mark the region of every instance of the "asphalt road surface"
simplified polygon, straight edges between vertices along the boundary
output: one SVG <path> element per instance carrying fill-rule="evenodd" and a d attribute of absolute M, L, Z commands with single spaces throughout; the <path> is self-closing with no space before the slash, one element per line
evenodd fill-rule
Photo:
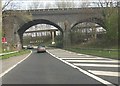
<path fill-rule="evenodd" d="M 33 51 L 33 52 L 28 58 L 18 65 L 13 69 L 6 74 L 2 77 L 2 84 L 102 84 L 102 83 L 86 75 L 74 68 L 70 66 L 55 58 L 46 52 L 47 53 L 36 53 L 36 51 Z"/>

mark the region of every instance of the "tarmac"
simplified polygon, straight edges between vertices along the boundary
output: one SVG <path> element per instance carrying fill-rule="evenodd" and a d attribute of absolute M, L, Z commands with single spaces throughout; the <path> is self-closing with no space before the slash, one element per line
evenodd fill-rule
<path fill-rule="evenodd" d="M 0 61 L 2 71 L 0 72 L 2 73 L 9 69 L 9 68 L 13 66 L 20 61 L 30 54 L 31 53 L 28 53 L 23 55 L 11 57 L 7 59 L 1 60 Z"/>

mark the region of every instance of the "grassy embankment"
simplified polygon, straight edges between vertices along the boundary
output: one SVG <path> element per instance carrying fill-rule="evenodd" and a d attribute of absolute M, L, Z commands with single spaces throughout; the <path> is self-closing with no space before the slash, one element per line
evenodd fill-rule
<path fill-rule="evenodd" d="M 15 53 L 5 55 L 1 56 L 0 55 L 0 59 L 5 59 L 15 56 L 19 56 L 25 54 L 30 53 L 30 50 L 22 50 L 20 51 L 19 51 Z"/>
<path fill-rule="evenodd" d="M 120 59 L 120 58 L 118 58 L 118 50 L 112 50 L 98 49 L 88 49 L 74 48 L 71 48 L 67 49 L 67 50 L 79 53 L 91 55 L 103 57 L 111 58 L 115 59 Z"/>
<path fill-rule="evenodd" d="M 110 58 L 115 59 L 120 59 L 119 56 L 119 51 L 120 51 L 117 46 L 112 46 L 108 48 L 109 47 L 99 47 L 101 46 L 98 47 L 94 45 L 94 48 L 92 44 L 92 46 L 90 45 L 81 46 L 79 45 L 75 45 L 74 47 L 74 44 L 71 48 L 65 49 L 67 50 L 79 53 L 91 55 L 97 56 Z"/>

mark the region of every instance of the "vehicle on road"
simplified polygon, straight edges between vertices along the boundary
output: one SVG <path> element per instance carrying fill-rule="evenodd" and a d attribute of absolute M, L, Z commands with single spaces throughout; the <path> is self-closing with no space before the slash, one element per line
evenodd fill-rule
<path fill-rule="evenodd" d="M 33 46 L 32 45 L 28 45 L 27 48 L 28 49 L 33 49 Z"/>
<path fill-rule="evenodd" d="M 44 45 L 39 45 L 37 48 L 37 53 L 44 52 L 46 52 L 46 49 Z"/>

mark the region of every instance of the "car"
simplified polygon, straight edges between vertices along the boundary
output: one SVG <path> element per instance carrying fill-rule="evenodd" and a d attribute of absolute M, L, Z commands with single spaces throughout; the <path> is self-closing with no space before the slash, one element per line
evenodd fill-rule
<path fill-rule="evenodd" d="M 44 52 L 46 52 L 46 49 L 44 45 L 39 45 L 37 48 L 37 53 Z"/>
<path fill-rule="evenodd" d="M 28 45 L 27 48 L 28 49 L 33 49 L 33 46 L 32 45 Z"/>

